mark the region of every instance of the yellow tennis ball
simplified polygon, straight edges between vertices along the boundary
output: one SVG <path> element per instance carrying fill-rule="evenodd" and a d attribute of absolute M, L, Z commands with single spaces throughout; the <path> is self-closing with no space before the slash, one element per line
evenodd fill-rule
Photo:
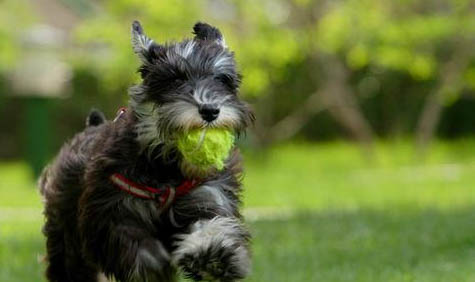
<path fill-rule="evenodd" d="M 227 159 L 234 143 L 234 135 L 230 130 L 218 128 L 206 128 L 204 129 L 194 129 L 178 136 L 177 141 L 177 147 L 185 160 L 201 169 L 206 170 L 213 167 L 219 170 L 223 169 L 225 160 Z"/>

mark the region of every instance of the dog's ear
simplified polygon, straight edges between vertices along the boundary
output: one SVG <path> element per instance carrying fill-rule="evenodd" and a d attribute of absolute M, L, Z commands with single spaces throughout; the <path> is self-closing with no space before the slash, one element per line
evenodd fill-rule
<path fill-rule="evenodd" d="M 144 64 L 151 63 L 154 53 L 153 48 L 157 46 L 152 39 L 146 36 L 143 29 L 141 25 L 137 20 L 132 23 L 132 46 L 135 53 L 137 54 Z"/>
<path fill-rule="evenodd" d="M 220 45 L 224 48 L 227 48 L 224 37 L 223 36 L 219 29 L 210 25 L 206 23 L 199 22 L 194 25 L 193 30 L 194 35 L 195 33 L 195 39 L 197 39 L 205 41 L 213 41 Z"/>

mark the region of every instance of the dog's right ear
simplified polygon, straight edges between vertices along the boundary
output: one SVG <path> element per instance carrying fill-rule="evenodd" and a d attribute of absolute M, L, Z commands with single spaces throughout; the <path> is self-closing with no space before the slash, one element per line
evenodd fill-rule
<path fill-rule="evenodd" d="M 139 57 L 145 65 L 146 64 L 151 63 L 154 53 L 153 49 L 157 46 L 152 39 L 146 36 L 143 29 L 141 25 L 137 20 L 132 23 L 132 46 L 134 51 Z"/>
<path fill-rule="evenodd" d="M 195 38 L 205 41 L 209 41 L 214 42 L 220 45 L 224 48 L 227 48 L 224 37 L 223 36 L 219 29 L 206 23 L 200 22 L 198 22 L 194 25 L 193 30 L 194 35 L 195 33 Z"/>

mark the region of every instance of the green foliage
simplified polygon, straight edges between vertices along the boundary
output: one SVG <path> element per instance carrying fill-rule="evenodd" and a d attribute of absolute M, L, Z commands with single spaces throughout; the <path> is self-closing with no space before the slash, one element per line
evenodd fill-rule
<path fill-rule="evenodd" d="M 143 22 L 147 34 L 159 43 L 172 39 L 181 40 L 182 35 L 190 35 L 191 28 L 197 15 L 201 11 L 196 1 L 186 1 L 182 0 L 168 1 L 114 1 L 110 0 L 104 2 L 105 13 L 99 13 L 79 27 L 76 33 L 76 40 L 89 48 L 85 52 L 73 58 L 75 64 L 85 68 L 92 68 L 100 79 L 106 92 L 117 92 L 125 89 L 139 79 L 133 70 L 139 67 L 139 61 L 133 53 L 130 41 L 130 30 L 132 21 L 138 19 Z"/>
<path fill-rule="evenodd" d="M 322 50 L 333 53 L 340 53 L 345 56 L 350 67 L 358 69 L 371 64 L 409 73 L 414 79 L 425 80 L 433 78 L 436 74 L 441 60 L 441 51 L 457 52 L 458 45 L 473 44 L 475 21 L 473 17 L 473 12 L 469 7 L 469 1 L 444 1 L 440 8 L 434 7 L 425 7 L 423 1 L 395 2 L 384 2 L 372 0 L 359 1 L 350 0 L 335 6 L 326 13 L 317 25 L 315 41 Z M 443 48 L 455 48 L 450 51 Z"/>
<path fill-rule="evenodd" d="M 84 116 L 91 106 L 100 107 L 110 118 L 118 108 L 127 102 L 126 88 L 140 80 L 139 76 L 135 71 L 140 65 L 130 46 L 130 23 L 136 19 L 142 22 L 147 34 L 161 44 L 171 39 L 180 40 L 184 37 L 192 37 L 191 28 L 196 21 L 206 21 L 221 28 L 229 47 L 236 52 L 236 57 L 244 77 L 241 94 L 253 104 L 257 115 L 256 140 L 262 141 L 266 129 L 270 129 L 284 118 L 304 108 L 309 96 L 324 89 L 327 82 L 334 78 L 335 62 L 342 65 L 345 75 L 336 84 L 342 84 L 356 99 L 376 136 L 406 136 L 413 133 L 427 96 L 431 93 L 442 93 L 438 99 L 447 108 L 454 108 L 449 116 L 445 111 L 441 122 L 451 124 L 450 128 L 459 128 L 460 119 L 475 125 L 475 114 L 457 110 L 469 102 L 475 91 L 475 55 L 472 51 L 475 40 L 475 10 L 471 0 L 444 0 L 440 1 L 410 0 L 400 1 L 354 0 L 335 1 L 327 0 L 174 0 L 168 1 L 104 0 L 88 6 L 89 0 L 64 0 L 66 6 L 76 10 L 82 17 L 79 25 L 71 35 L 72 41 L 65 50 L 59 50 L 61 59 L 66 55 L 74 69 L 70 100 L 59 102 L 54 111 L 57 131 L 57 145 L 82 128 Z M 22 32 L 33 23 L 39 22 L 26 0 L 2 0 L 0 4 L 0 73 L 5 79 L 16 64 L 21 63 L 25 50 L 20 41 Z M 322 110 L 300 123 L 305 124 L 298 137 L 310 140 L 320 140 L 342 136 L 341 126 L 325 105 Z M 21 111 L 3 108 L 0 119 L 13 119 L 9 127 L 21 121 Z M 473 127 L 466 126 L 456 132 L 450 129 L 439 132 L 439 136 L 459 136 L 473 133 Z M 5 151 L 19 152 L 21 148 L 14 148 L 21 138 L 19 134 L 1 137 L 15 139 Z M 10 92 L 9 83 L 0 83 L 0 97 Z M 449 62 L 461 57 L 452 68 Z M 318 102 L 309 107 L 320 108 Z M 449 83 L 443 79 L 454 76 Z"/>
<path fill-rule="evenodd" d="M 15 65 L 16 61 L 21 55 L 20 40 L 21 40 L 19 31 L 23 30 L 34 22 L 35 16 L 26 0 L 2 0 L 0 3 L 0 72 L 3 72 L 11 68 Z"/>
<path fill-rule="evenodd" d="M 103 81 L 108 90 L 123 88 L 139 78 L 130 71 L 131 66 L 138 66 L 138 61 L 132 53 L 130 43 L 130 24 L 133 19 L 138 19 L 143 23 L 147 34 L 158 42 L 163 43 L 171 39 L 180 40 L 184 37 L 191 37 L 192 26 L 198 21 L 206 21 L 219 26 L 232 50 L 236 50 L 237 59 L 242 65 L 242 71 L 246 79 L 242 89 L 245 94 L 255 96 L 263 94 L 270 87 L 271 77 L 283 79 L 283 68 L 288 64 L 296 59 L 299 49 L 295 34 L 290 29 L 271 22 L 272 11 L 266 10 L 262 3 L 257 3 L 253 1 L 223 1 L 222 7 L 213 7 L 206 1 L 191 1 L 185 0 L 163 1 L 136 1 L 128 0 L 116 1 L 108 0 L 105 5 L 106 13 L 102 13 L 84 23 L 77 31 L 77 41 L 83 44 L 94 46 L 107 52 L 106 57 L 100 54 L 84 54 L 80 57 L 76 57 L 76 63 L 86 65 L 92 64 Z M 222 9 L 227 10 L 233 16 L 229 19 L 221 18 Z M 213 11 L 207 13 L 208 8 Z"/>

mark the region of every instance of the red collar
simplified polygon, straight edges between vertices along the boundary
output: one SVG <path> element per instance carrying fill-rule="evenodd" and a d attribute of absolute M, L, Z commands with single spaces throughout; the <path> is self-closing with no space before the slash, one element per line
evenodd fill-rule
<path fill-rule="evenodd" d="M 200 181 L 194 179 L 192 180 L 184 180 L 180 185 L 176 187 L 166 186 L 162 188 L 154 188 L 139 184 L 132 181 L 128 179 L 120 173 L 115 173 L 110 176 L 110 180 L 120 189 L 126 192 L 139 198 L 155 200 L 161 208 L 165 209 L 172 203 L 175 198 L 188 194 L 191 190 L 197 187 Z"/>

